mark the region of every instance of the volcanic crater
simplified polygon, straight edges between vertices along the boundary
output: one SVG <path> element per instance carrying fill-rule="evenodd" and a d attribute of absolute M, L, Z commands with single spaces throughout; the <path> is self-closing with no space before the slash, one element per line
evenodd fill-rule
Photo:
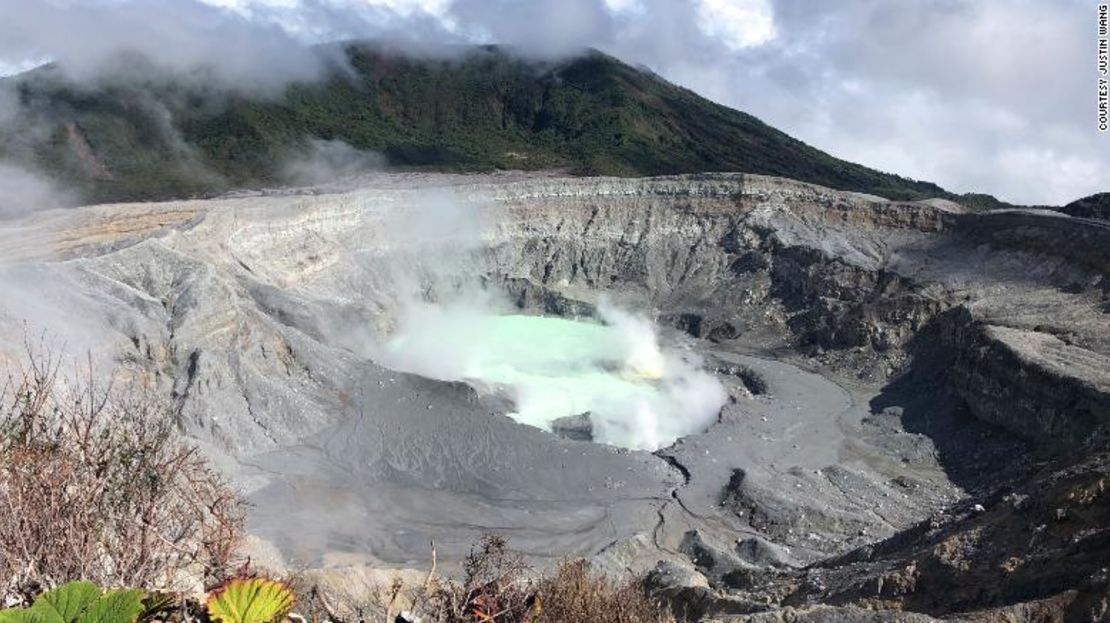
<path fill-rule="evenodd" d="M 1110 419 L 1110 224 L 1030 209 L 972 213 L 949 201 L 897 202 L 773 177 L 720 174 L 627 179 L 508 173 L 476 176 L 395 172 L 323 188 L 245 193 L 211 200 L 105 205 L 36 214 L 0 228 L 3 279 L 20 295 L 0 304 L 0 333 L 12 358 L 29 324 L 118 362 L 118 374 L 146 380 L 172 399 L 184 429 L 238 482 L 251 504 L 249 527 L 261 557 L 300 567 L 423 567 L 432 541 L 449 570 L 482 532 L 499 532 L 539 564 L 569 555 L 585 555 L 612 573 L 646 573 L 660 563 L 694 568 L 714 586 L 798 606 L 828 599 L 830 585 L 846 596 L 888 569 L 877 561 L 924 524 L 966 515 L 1001 490 L 1019 490 L 1050 463 L 1106 431 Z M 728 612 L 754 612 L 754 597 L 698 606 Z"/>

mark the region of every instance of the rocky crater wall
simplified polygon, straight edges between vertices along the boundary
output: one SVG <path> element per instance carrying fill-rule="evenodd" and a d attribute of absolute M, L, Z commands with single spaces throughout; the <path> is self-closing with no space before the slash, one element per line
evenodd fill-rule
<path fill-rule="evenodd" d="M 122 352 L 126 373 L 146 379 L 173 399 L 185 429 L 240 474 L 263 518 L 258 527 L 286 551 L 368 551 L 392 565 L 418 558 L 433 532 L 463 551 L 477 525 L 507 525 L 536 552 L 606 552 L 610 560 L 642 561 L 644 554 L 725 551 L 711 577 L 733 577 L 736 533 L 790 547 L 772 556 L 802 564 L 905 527 L 955 498 L 942 460 L 981 439 L 938 441 L 937 427 L 985 435 L 966 414 L 1061 450 L 1106 428 L 1110 345 L 1103 229 L 1082 219 L 1034 214 L 968 215 L 947 202 L 902 203 L 761 176 L 716 174 L 635 180 L 515 176 L 390 176 L 337 192 L 248 196 L 207 201 L 89 207 L 68 215 L 47 214 L 0 231 L 0 243 L 31 289 L 71 309 Z M 378 349 L 413 298 L 445 302 L 482 287 L 500 309 L 589 317 L 606 298 L 692 336 L 716 368 L 758 370 L 760 393 L 726 405 L 711 433 L 685 438 L 657 456 L 567 440 L 515 423 L 471 388 L 401 374 L 378 364 Z M 290 527 L 289 508 L 328 507 L 319 541 Z M 936 383 L 918 383 L 908 374 L 929 361 L 938 369 Z M 8 343 L 19 344 L 20 325 L 11 313 L 0 319 Z M 27 243 L 48 240 L 54 252 Z"/>
<path fill-rule="evenodd" d="M 254 444 L 316 427 L 324 416 L 303 401 L 317 383 L 303 372 L 308 354 L 298 343 L 341 347 L 351 332 L 388 330 L 397 302 L 397 265 L 412 262 L 426 294 L 475 274 L 500 285 L 517 304 L 550 312 L 589 313 L 601 293 L 643 308 L 699 337 L 801 349 L 819 361 L 881 380 L 905 368 L 912 339 L 944 311 L 958 305 L 968 310 L 971 321 L 999 329 L 950 333 L 961 352 L 957 384 L 978 415 L 1004 425 L 1009 411 L 1013 430 L 1068 435 L 1060 418 L 1021 412 L 1010 399 L 1041 385 L 1047 398 L 1062 379 L 1077 379 L 1075 404 L 1085 405 L 1092 423 L 1105 417 L 1105 387 L 1097 370 L 1110 348 L 1106 318 L 1110 263 L 1110 229 L 1098 221 L 1026 212 L 963 214 L 956 205 L 941 201 L 902 203 L 764 176 L 713 174 L 642 179 L 531 177 L 389 176 L 350 191 L 331 194 L 262 196 L 220 200 L 90 208 L 70 218 L 53 215 L 12 234 L 14 253 L 33 231 L 71 259 L 66 266 L 79 282 L 103 290 L 110 284 L 136 317 L 115 326 L 172 384 L 183 410 L 199 421 L 223 412 L 221 429 L 243 423 L 243 431 L 221 435 Z M 424 261 L 404 248 L 428 235 L 419 228 L 398 231 L 390 221 L 430 196 L 480 212 L 481 230 L 447 261 Z M 260 437 L 245 429 L 274 428 L 274 422 L 257 422 L 255 397 L 272 393 L 267 405 L 282 425 Z M 251 385 L 269 385 L 273 365 L 280 376 L 303 377 L 304 391 L 292 394 L 286 382 L 256 393 Z M 1036 336 L 1020 339 L 1007 330 L 1057 335 L 1066 345 Z M 214 410 L 202 396 L 229 392 Z M 1016 378 L 1003 361 L 1013 361 L 1028 375 Z"/>

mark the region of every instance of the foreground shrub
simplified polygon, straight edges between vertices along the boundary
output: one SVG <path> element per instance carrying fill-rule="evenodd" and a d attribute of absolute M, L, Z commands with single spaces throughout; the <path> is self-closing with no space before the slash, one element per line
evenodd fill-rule
<path fill-rule="evenodd" d="M 11 374 L 0 391 L 0 595 L 25 595 L 75 579 L 87 579 L 106 586 L 178 587 L 188 580 L 221 578 L 225 573 L 242 528 L 243 514 L 238 498 L 195 449 L 179 440 L 171 408 L 148 392 L 99 389 L 90 370 L 81 382 L 61 378 L 56 360 L 44 355 L 33 357 L 27 366 Z"/>
<path fill-rule="evenodd" d="M 563 623 L 591 623 L 601 621 L 613 623 L 663 623 L 673 619 L 659 604 L 649 600 L 638 582 L 616 582 L 604 575 L 591 570 L 588 563 L 582 560 L 574 560 L 561 563 L 552 575 L 545 577 L 539 582 L 538 593 L 542 602 L 542 620 Z"/>
<path fill-rule="evenodd" d="M 0 610 L 0 623 L 134 623 L 145 609 L 143 602 L 144 592 L 137 589 L 115 590 L 104 592 L 94 583 L 78 581 L 66 584 L 38 596 L 30 607 Z"/>
<path fill-rule="evenodd" d="M 259 577 L 232 579 L 212 592 L 207 598 L 206 607 L 210 620 L 216 623 L 270 623 L 284 618 L 290 611 L 294 603 L 294 593 L 292 588 L 283 582 Z"/>
<path fill-rule="evenodd" d="M 528 576 L 530 570 L 520 554 L 508 548 L 507 543 L 502 537 L 490 535 L 486 537 L 472 549 L 464 564 L 464 575 L 462 583 L 439 583 L 429 602 L 429 613 L 435 620 L 447 623 L 459 623 L 475 621 L 533 621 L 539 613 L 533 582 Z"/>
<path fill-rule="evenodd" d="M 473 548 L 465 562 L 461 582 L 434 579 L 434 554 L 432 571 L 423 587 L 403 587 L 396 582 L 381 605 L 385 610 L 386 620 L 394 621 L 395 605 L 400 602 L 411 604 L 411 610 L 396 620 L 420 621 L 426 623 L 674 623 L 669 610 L 648 598 L 639 582 L 632 580 L 617 582 L 592 569 L 585 560 L 564 561 L 547 575 L 537 574 L 526 564 L 520 554 L 510 549 L 504 538 L 488 536 Z"/>

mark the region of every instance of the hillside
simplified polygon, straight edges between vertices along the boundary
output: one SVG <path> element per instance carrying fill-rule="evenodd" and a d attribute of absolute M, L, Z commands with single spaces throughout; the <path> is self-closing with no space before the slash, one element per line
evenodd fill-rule
<path fill-rule="evenodd" d="M 866 192 L 894 199 L 951 198 L 976 208 L 1002 205 L 988 195 L 955 196 L 932 184 L 878 171 L 830 156 L 769 126 L 750 115 L 717 104 L 596 51 L 559 63 L 522 60 L 495 46 L 473 47 L 452 61 L 399 57 L 371 44 L 341 44 L 350 67 L 335 67 L 323 81 L 290 85 L 279 97 L 254 98 L 215 92 L 196 76 L 171 78 L 148 69 L 140 59 L 130 59 L 117 76 L 91 88 L 70 83 L 56 67 L 46 66 L 7 80 L 21 101 L 21 117 L 0 132 L 0 157 L 35 164 L 93 201 L 207 195 L 228 189 L 281 183 L 285 163 L 306 151 L 312 139 L 341 140 L 358 149 L 380 152 L 391 167 L 472 170 L 566 168 L 577 174 L 632 176 L 715 171 L 738 171 L 787 177 L 839 189 Z"/>
<path fill-rule="evenodd" d="M 1079 199 L 1059 208 L 1060 211 L 1069 215 L 1077 217 L 1106 219 L 1110 221 L 1110 192 L 1098 193 Z"/>

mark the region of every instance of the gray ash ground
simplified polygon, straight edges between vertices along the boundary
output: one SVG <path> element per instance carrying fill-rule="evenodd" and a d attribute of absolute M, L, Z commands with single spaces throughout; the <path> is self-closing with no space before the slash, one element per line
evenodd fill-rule
<path fill-rule="evenodd" d="M 371 551 L 378 563 L 418 567 L 426 562 L 432 540 L 445 560 L 459 560 L 479 532 L 498 532 L 539 562 L 575 553 L 594 556 L 610 570 L 645 572 L 663 558 L 686 558 L 694 541 L 713 556 L 696 558 L 703 573 L 718 578 L 759 562 L 746 553 L 755 538 L 762 553 L 798 566 L 890 535 L 959 501 L 973 482 L 954 482 L 938 448 L 925 431 L 910 432 L 903 423 L 906 406 L 892 403 L 875 412 L 872 407 L 890 400 L 876 387 L 822 373 L 805 357 L 790 363 L 687 337 L 701 351 L 731 394 L 714 425 L 655 453 L 625 450 L 562 437 L 514 422 L 505 415 L 507 405 L 487 402 L 473 388 L 377 369 L 362 380 L 355 415 L 309 441 L 253 458 L 244 473 L 270 482 L 253 494 L 255 532 L 305 564 L 364 560 Z M 1023 456 L 1010 436 L 970 424 L 947 428 L 968 443 L 953 451 L 960 462 L 984 464 L 1006 456 L 1009 464 L 993 463 L 991 469 L 1006 469 Z M 935 415 L 960 423 L 967 418 L 933 409 Z"/>

